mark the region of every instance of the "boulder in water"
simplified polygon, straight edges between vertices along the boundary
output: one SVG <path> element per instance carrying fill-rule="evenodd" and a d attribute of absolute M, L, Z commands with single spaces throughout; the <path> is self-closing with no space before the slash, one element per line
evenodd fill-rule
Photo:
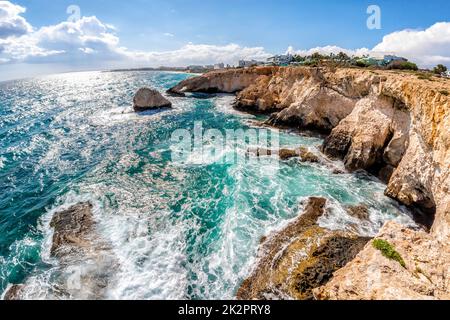
<path fill-rule="evenodd" d="M 369 208 L 365 205 L 363 204 L 359 204 L 361 205 L 351 206 L 347 206 L 346 209 L 349 215 L 360 220 L 369 220 L 370 216 Z"/>
<path fill-rule="evenodd" d="M 51 255 L 59 260 L 58 275 L 54 280 L 59 282 L 58 288 L 58 292 L 51 292 L 57 297 L 61 297 L 66 296 L 81 300 L 104 299 L 112 275 L 118 267 L 118 263 L 115 257 L 111 251 L 110 245 L 106 242 L 98 232 L 93 210 L 92 203 L 87 202 L 74 205 L 65 210 L 55 213 L 51 221 L 50 225 L 54 230 Z M 67 274 L 72 274 L 68 278 Z"/>
<path fill-rule="evenodd" d="M 6 292 L 3 297 L 3 300 L 7 301 L 20 300 L 21 300 L 21 294 L 23 287 L 24 286 L 20 284 L 16 284 L 11 286 L 6 290 Z"/>
<path fill-rule="evenodd" d="M 142 88 L 137 91 L 134 97 L 133 103 L 133 107 L 136 112 L 139 112 L 153 109 L 164 108 L 172 108 L 172 103 L 164 97 L 156 90 L 148 88 Z"/>
<path fill-rule="evenodd" d="M 257 157 L 267 156 L 278 155 L 280 159 L 284 161 L 293 158 L 297 157 L 303 162 L 309 162 L 316 163 L 320 161 L 319 157 L 304 147 L 300 147 L 296 149 L 288 149 L 284 148 L 277 150 L 270 150 L 262 148 L 250 148 L 247 150 L 247 154 L 256 156 Z"/>
<path fill-rule="evenodd" d="M 91 238 L 94 228 L 94 221 L 92 211 L 92 205 L 89 203 L 80 203 L 69 208 L 69 209 L 59 212 L 54 215 L 50 225 L 54 230 L 53 241 L 51 251 L 52 256 L 55 256 L 60 258 L 71 252 L 91 247 Z"/>

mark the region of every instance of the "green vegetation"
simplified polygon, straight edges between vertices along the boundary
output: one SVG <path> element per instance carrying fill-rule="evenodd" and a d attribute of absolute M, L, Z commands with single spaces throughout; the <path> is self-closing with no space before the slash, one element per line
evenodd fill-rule
<path fill-rule="evenodd" d="M 377 239 L 373 241 L 373 247 L 378 250 L 381 251 L 382 255 L 389 259 L 396 261 L 404 268 L 406 268 L 406 264 L 401 256 L 390 243 L 384 240 L 380 239 Z"/>
<path fill-rule="evenodd" d="M 414 63 L 407 61 L 393 61 L 393 62 L 389 64 L 387 68 L 389 69 L 406 70 L 411 70 L 416 71 L 418 70 L 418 66 Z"/>
<path fill-rule="evenodd" d="M 436 74 L 441 74 L 447 71 L 447 67 L 441 64 L 437 65 L 433 70 L 433 72 Z"/>
<path fill-rule="evenodd" d="M 443 95 L 448 96 L 449 94 L 450 93 L 446 90 L 440 90 L 442 91 L 438 91 Z"/>
<path fill-rule="evenodd" d="M 320 62 L 316 60 L 307 60 L 303 62 L 304 67 L 305 66 L 318 67 Z"/>
<path fill-rule="evenodd" d="M 357 60 L 354 65 L 358 67 L 360 67 L 365 68 L 370 66 L 370 63 L 364 60 L 360 59 L 361 60 Z"/>
<path fill-rule="evenodd" d="M 401 58 L 394 60 L 389 60 L 389 58 L 385 58 L 383 59 L 371 57 L 368 55 L 350 57 L 349 55 L 343 52 L 326 54 L 322 54 L 318 52 L 315 52 L 310 55 L 293 55 L 293 63 L 297 65 L 318 67 L 320 66 L 347 67 L 352 67 L 374 69 L 401 70 L 401 72 L 408 71 L 418 71 L 418 67 L 414 62 L 410 62 L 403 58 Z"/>
<path fill-rule="evenodd" d="M 417 77 L 418 77 L 418 79 L 422 80 L 426 80 L 433 81 L 432 78 L 433 75 L 430 73 L 424 72 L 420 72 Z"/>
<path fill-rule="evenodd" d="M 337 60 L 342 61 L 350 61 L 351 59 L 348 55 L 342 52 L 338 53 L 336 56 Z"/>

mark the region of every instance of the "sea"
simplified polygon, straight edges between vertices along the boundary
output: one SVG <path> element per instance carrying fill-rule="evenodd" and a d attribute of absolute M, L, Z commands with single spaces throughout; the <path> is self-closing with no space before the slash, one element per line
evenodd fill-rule
<path fill-rule="evenodd" d="M 168 97 L 174 108 L 135 113 L 132 108 L 134 94 L 140 87 L 152 87 L 162 92 L 193 75 L 180 72 L 87 72 L 63 74 L 0 83 L 0 295 L 13 284 L 24 284 L 24 299 L 82 299 L 91 297 L 83 286 L 73 286 L 77 273 L 81 278 L 90 270 L 81 257 L 75 267 L 50 255 L 53 233 L 50 222 L 53 215 L 78 203 L 88 202 L 92 203 L 97 237 L 106 244 L 115 264 L 103 278 L 104 290 L 101 299 L 193 299 L 234 299 L 241 282 L 250 275 L 258 259 L 258 249 L 261 238 L 283 228 L 300 214 L 309 196 L 327 197 L 327 213 L 318 221 L 321 226 L 334 230 L 347 230 L 366 236 L 374 236 L 386 221 L 395 220 L 406 225 L 414 224 L 409 211 L 384 195 L 385 185 L 365 172 L 347 173 L 339 161 L 304 163 L 295 158 L 283 162 L 275 157 L 258 157 L 249 151 L 265 146 L 263 139 L 245 138 L 253 133 L 272 137 L 283 148 L 306 147 L 319 155 L 322 137 L 291 130 L 279 130 L 259 125 L 267 116 L 246 114 L 233 109 L 233 95 L 189 95 L 185 97 Z M 366 222 L 349 215 L 344 208 L 351 205 L 366 205 L 371 215 Z M 244 131 L 244 139 L 226 139 L 226 132 Z"/>

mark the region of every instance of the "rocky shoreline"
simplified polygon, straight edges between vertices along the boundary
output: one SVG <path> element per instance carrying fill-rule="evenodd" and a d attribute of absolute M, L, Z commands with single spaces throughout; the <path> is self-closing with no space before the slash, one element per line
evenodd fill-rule
<path fill-rule="evenodd" d="M 334 160 L 343 160 L 346 169 L 351 172 L 365 170 L 386 182 L 386 195 L 416 211 L 425 230 L 413 230 L 392 221 L 385 224 L 375 238 L 362 237 L 351 231 L 333 231 L 319 226 L 318 220 L 328 213 L 327 199 L 312 197 L 301 204 L 302 212 L 284 228 L 261 239 L 257 262 L 250 275 L 240 286 L 236 298 L 244 300 L 289 299 L 311 300 L 408 299 L 450 299 L 450 98 L 444 93 L 450 91 L 450 83 L 443 80 L 420 80 L 414 74 L 356 69 L 331 69 L 300 67 L 257 67 L 253 68 L 210 72 L 198 77 L 187 79 L 168 91 L 168 95 L 183 96 L 187 93 L 236 93 L 235 108 L 246 112 L 271 114 L 263 125 L 317 132 L 325 136 L 321 150 L 314 152 L 304 147 L 275 150 L 255 149 L 246 151 L 250 156 L 260 157 L 277 154 L 283 162 L 295 157 L 302 162 L 326 164 Z M 98 232 L 92 204 L 80 203 L 55 213 L 50 223 L 53 232 L 50 258 L 57 260 L 57 285 L 45 295 L 53 298 L 104 299 L 111 282 L 111 270 L 121 268 L 110 248 Z M 171 103 L 158 92 L 149 88 L 141 88 L 134 98 L 134 108 L 136 112 L 159 108 L 171 108 Z M 29 285 L 26 280 L 23 285 L 12 285 L 3 295 L 6 300 L 26 299 Z M 362 205 L 344 207 L 348 215 L 361 221 L 369 220 L 369 208 Z M 74 273 L 74 284 L 67 280 L 67 273 Z"/>
<path fill-rule="evenodd" d="M 417 213 L 421 223 L 427 226 L 429 232 L 409 230 L 392 222 L 385 225 L 376 239 L 386 242 L 398 256 L 408 256 L 406 266 L 399 271 L 397 262 L 391 260 L 374 247 L 374 241 L 370 241 L 352 261 L 334 265 L 341 268 L 330 281 L 315 281 L 323 276 L 321 272 L 297 271 L 301 263 L 290 258 L 303 250 L 300 245 L 295 245 L 306 231 L 302 229 L 286 236 L 286 229 L 261 246 L 262 256 L 251 277 L 244 282 L 238 294 L 239 298 L 250 299 L 285 298 L 310 299 L 312 291 L 316 299 L 434 299 L 447 298 L 450 291 L 450 259 L 448 255 L 450 244 L 450 98 L 446 93 L 450 91 L 450 83 L 444 79 L 421 79 L 413 73 L 344 68 L 335 69 L 300 67 L 257 67 L 253 68 L 213 72 L 186 80 L 167 92 L 181 97 L 187 92 L 214 93 L 236 93 L 235 108 L 245 111 L 272 114 L 266 124 L 321 132 L 327 135 L 321 150 L 326 157 L 343 160 L 347 171 L 367 170 L 387 183 L 386 195 L 409 207 Z M 294 253 L 283 251 L 277 244 L 280 237 L 287 241 L 291 239 Z M 299 279 L 309 274 L 308 293 L 292 290 L 301 287 Z M 317 264 L 323 267 L 328 265 L 326 255 L 320 258 Z M 421 259 L 419 253 L 425 249 L 427 259 Z M 278 268 L 280 259 L 287 261 L 282 269 Z M 285 271 L 296 269 L 295 277 Z M 317 237 L 320 233 L 317 229 L 310 237 Z M 269 263 L 275 256 L 277 265 Z M 424 277 L 429 283 L 423 284 Z"/>
<path fill-rule="evenodd" d="M 330 231 L 317 225 L 317 221 L 326 211 L 326 199 L 311 197 L 307 202 L 303 214 L 281 231 L 262 239 L 258 263 L 251 276 L 243 282 L 237 294 L 237 298 L 242 300 L 289 299 L 293 298 L 305 300 L 313 299 L 313 290 L 328 282 L 334 272 L 351 261 L 370 239 L 362 237 L 346 232 Z"/>
<path fill-rule="evenodd" d="M 119 267 L 115 257 L 107 243 L 101 238 L 96 229 L 92 203 L 79 203 L 68 208 L 57 212 L 53 216 L 50 223 L 50 227 L 53 231 L 52 242 L 49 257 L 58 261 L 55 267 L 59 278 L 55 279 L 57 284 L 45 294 L 52 299 L 79 299 L 83 300 L 104 299 L 109 284 L 112 271 Z M 20 300 L 27 299 L 27 295 L 31 293 L 32 299 L 36 298 L 33 294 L 36 288 L 28 283 L 29 278 L 22 284 L 11 285 L 6 291 L 3 297 L 4 300 Z"/>

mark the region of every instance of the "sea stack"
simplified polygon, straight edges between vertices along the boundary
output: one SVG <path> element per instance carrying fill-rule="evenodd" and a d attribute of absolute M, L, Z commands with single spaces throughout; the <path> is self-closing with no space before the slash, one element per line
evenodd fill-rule
<path fill-rule="evenodd" d="M 147 88 L 142 88 L 137 91 L 134 97 L 133 103 L 133 107 L 136 112 L 139 112 L 153 109 L 164 108 L 172 108 L 172 103 L 161 95 L 158 91 L 153 89 Z"/>

